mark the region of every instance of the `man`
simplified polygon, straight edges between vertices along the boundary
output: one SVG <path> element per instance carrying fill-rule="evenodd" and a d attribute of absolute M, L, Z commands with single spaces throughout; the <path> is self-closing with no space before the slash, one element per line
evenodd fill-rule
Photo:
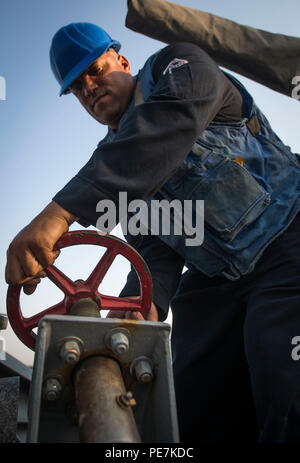
<path fill-rule="evenodd" d="M 9 247 L 6 274 L 7 283 L 22 284 L 27 295 L 34 290 L 45 267 L 55 260 L 54 244 L 75 220 L 85 226 L 98 223 L 97 203 L 103 199 L 112 199 L 117 205 L 119 192 L 127 192 L 129 199 L 178 199 L 205 200 L 205 234 L 202 246 L 186 246 L 184 234 L 127 236 L 147 261 L 153 277 L 154 299 L 149 320 L 164 320 L 172 299 L 174 372 L 181 437 L 183 441 L 214 442 L 237 440 L 271 442 L 298 441 L 300 427 L 299 404 L 299 365 L 291 358 L 291 344 L 299 318 L 300 251 L 299 247 L 300 169 L 297 158 L 277 137 L 247 91 L 232 77 L 223 73 L 203 50 L 189 43 L 179 43 L 168 46 L 149 58 L 136 78 L 131 77 L 129 61 L 118 52 L 121 46 L 102 29 L 87 23 L 76 23 L 61 28 L 53 38 L 50 55 L 52 69 L 61 87 L 60 94 L 72 92 L 93 118 L 109 127 L 107 136 L 99 144 L 90 160 L 41 213 L 17 235 Z M 121 296 L 136 296 L 139 287 L 132 271 Z M 184 263 L 188 268 L 181 278 Z"/>

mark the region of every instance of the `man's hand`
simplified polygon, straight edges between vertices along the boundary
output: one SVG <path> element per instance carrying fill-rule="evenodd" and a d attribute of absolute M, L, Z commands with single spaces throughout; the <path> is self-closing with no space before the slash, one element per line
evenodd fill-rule
<path fill-rule="evenodd" d="M 121 318 L 137 320 L 146 320 L 140 312 L 124 311 L 120 311 L 112 310 L 108 313 L 106 318 Z M 158 312 L 156 307 L 154 303 L 152 301 L 151 307 L 149 311 L 146 319 L 150 321 L 158 321 Z M 139 298 L 141 296 L 129 296 L 131 297 L 126 297 L 126 299 L 130 299 L 135 300 Z"/>
<path fill-rule="evenodd" d="M 19 285 L 23 285 L 24 292 L 27 294 L 33 293 L 41 277 L 45 276 L 43 269 L 52 264 L 58 256 L 61 251 L 53 251 L 54 245 L 62 235 L 76 219 L 75 217 L 56 203 L 52 201 L 32 222 L 19 232 L 10 245 L 7 252 L 7 262 L 5 274 L 7 284 Z"/>

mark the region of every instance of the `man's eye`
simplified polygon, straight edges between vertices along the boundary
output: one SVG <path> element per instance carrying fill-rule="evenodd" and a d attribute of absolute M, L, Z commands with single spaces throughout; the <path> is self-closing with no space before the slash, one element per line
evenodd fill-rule
<path fill-rule="evenodd" d="M 103 72 L 103 68 L 101 67 L 94 67 L 89 69 L 88 74 L 91 76 L 95 76 L 99 75 Z"/>

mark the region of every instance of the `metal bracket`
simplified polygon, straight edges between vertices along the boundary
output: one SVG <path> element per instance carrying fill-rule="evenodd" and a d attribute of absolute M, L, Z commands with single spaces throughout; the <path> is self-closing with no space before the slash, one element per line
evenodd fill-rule
<path fill-rule="evenodd" d="M 74 397 L 73 376 L 75 367 L 91 356 L 105 356 L 116 360 L 120 366 L 126 390 L 131 392 L 137 404 L 132 409 L 142 442 L 179 442 L 177 418 L 170 347 L 170 326 L 166 323 L 120 319 L 105 319 L 77 316 L 47 315 L 39 322 L 36 352 L 30 393 L 28 442 L 79 442 L 78 431 L 76 424 L 76 409 Z M 58 347 L 65 338 L 79 338 L 82 349 L 77 364 L 63 362 Z M 124 349 L 111 349 L 108 340 L 110 335 L 118 332 L 119 327 L 121 336 L 128 333 L 129 348 Z M 47 394 L 55 400 L 47 400 L 43 394 L 43 387 L 48 378 L 47 393 L 52 386 L 59 390 L 59 394 Z M 143 367 L 151 370 L 143 372 Z"/>

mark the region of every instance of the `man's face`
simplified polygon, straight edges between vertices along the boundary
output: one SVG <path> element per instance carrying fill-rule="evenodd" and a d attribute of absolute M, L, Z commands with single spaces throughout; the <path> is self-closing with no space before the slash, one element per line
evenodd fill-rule
<path fill-rule="evenodd" d="M 114 129 L 117 129 L 119 121 L 126 109 L 131 99 L 134 86 L 134 82 L 131 75 L 129 62 L 123 55 L 119 55 L 115 52 L 110 50 L 106 52 L 98 58 L 70 85 L 70 89 L 90 115 L 102 124 L 107 125 Z"/>

